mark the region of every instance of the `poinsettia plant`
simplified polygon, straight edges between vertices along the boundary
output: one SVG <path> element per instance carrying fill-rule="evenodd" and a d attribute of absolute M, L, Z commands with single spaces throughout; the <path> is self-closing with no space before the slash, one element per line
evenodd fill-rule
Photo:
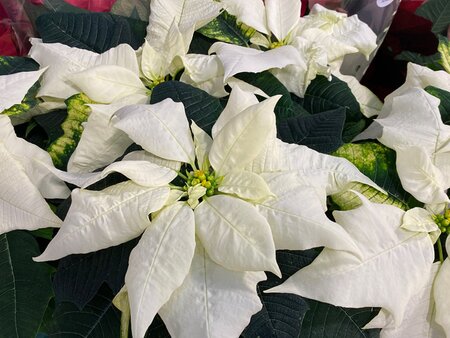
<path fill-rule="evenodd" d="M 441 48 L 442 71 L 411 63 L 404 84 L 382 102 L 353 76 L 339 72 L 346 55 L 359 53 L 368 58 L 377 46 L 375 33 L 357 17 L 316 4 L 303 17 L 301 0 L 274 1 L 190 0 L 115 1 L 109 13 L 91 13 L 72 8 L 67 2 L 49 0 L 40 6 L 63 9 L 41 15 L 35 21 L 37 32 L 27 57 L 0 57 L 0 167 L 0 262 L 5 270 L 0 276 L 0 326 L 5 337 L 280 337 L 380 337 L 450 337 L 448 286 L 450 279 L 448 255 L 450 164 L 450 74 L 445 66 L 449 49 Z"/>

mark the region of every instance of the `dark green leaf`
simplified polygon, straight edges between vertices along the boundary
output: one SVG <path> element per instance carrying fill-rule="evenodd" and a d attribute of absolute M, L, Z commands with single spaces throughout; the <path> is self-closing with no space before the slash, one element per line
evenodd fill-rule
<path fill-rule="evenodd" d="M 164 323 L 159 315 L 158 316 L 157 314 L 152 323 L 148 329 L 146 333 L 145 338 L 171 338 L 171 337 Z"/>
<path fill-rule="evenodd" d="M 60 260 L 57 272 L 54 278 L 54 287 L 57 303 L 66 301 L 75 304 L 81 309 L 95 296 L 101 286 L 105 282 L 116 294 L 124 284 L 124 278 L 128 265 L 128 259 L 131 251 L 137 243 L 137 240 L 132 240 L 124 244 L 84 255 L 70 255 Z"/>
<path fill-rule="evenodd" d="M 333 155 L 345 158 L 351 162 L 364 174 L 376 183 L 387 192 L 389 196 L 381 193 L 374 189 L 364 185 L 356 184 L 353 188 L 359 190 L 363 193 L 368 194 L 367 197 L 374 199 L 380 203 L 387 203 L 396 205 L 401 208 L 407 209 L 412 202 L 411 195 L 404 190 L 402 186 L 396 170 L 396 155 L 394 151 L 378 143 L 372 142 L 357 144 L 346 144 L 337 150 Z M 355 198 L 354 194 L 346 194 L 340 195 L 338 202 L 344 210 L 352 207 L 353 203 L 351 199 Z M 347 204 L 346 208 L 343 204 Z"/>
<path fill-rule="evenodd" d="M 188 53 L 197 54 L 208 54 L 209 49 L 211 46 L 215 41 L 211 39 L 196 32 L 195 32 L 193 36 L 193 38 L 190 45 Z"/>
<path fill-rule="evenodd" d="M 31 257 L 37 257 L 40 253 L 39 248 L 35 238 L 26 232 L 16 231 L 0 235 L 0 307 L 1 311 L 0 320 L 0 338 L 13 338 L 34 337 L 39 328 L 49 301 L 52 296 L 51 279 L 51 269 L 46 263 L 34 263 Z"/>
<path fill-rule="evenodd" d="M 429 86 L 424 89 L 428 92 L 428 93 L 436 97 L 441 100 L 439 107 L 440 112 L 443 123 L 450 125 L 450 92 L 441 89 L 436 87 L 430 86 Z"/>
<path fill-rule="evenodd" d="M 258 73 L 241 73 L 236 75 L 236 77 L 250 84 L 259 88 L 269 96 L 282 95 L 275 108 L 275 112 L 278 121 L 280 121 L 287 118 L 299 116 L 306 116 L 310 114 L 300 105 L 292 100 L 291 95 L 285 86 L 273 75 L 269 71 Z"/>
<path fill-rule="evenodd" d="M 440 63 L 441 58 L 440 53 L 438 53 L 431 55 L 426 55 L 426 56 L 418 53 L 407 51 L 403 51 L 395 57 L 396 60 L 400 60 L 404 61 L 411 62 L 424 66 L 434 70 L 443 70 L 443 68 L 441 64 Z"/>
<path fill-rule="evenodd" d="M 66 13 L 51 13 L 40 16 L 36 21 L 37 30 L 44 42 L 49 43 L 57 42 L 65 44 L 69 46 L 85 49 L 99 53 L 105 52 L 111 48 L 123 43 L 131 45 L 134 49 L 138 49 L 144 41 L 147 23 L 107 13 L 88 13 L 84 14 Z"/>
<path fill-rule="evenodd" d="M 52 320 L 49 324 L 49 330 L 46 332 L 50 338 L 78 338 L 82 337 L 89 338 L 115 338 L 120 336 L 120 312 L 112 305 L 113 293 L 105 286 L 103 286 L 89 304 L 87 304 L 81 311 L 73 304 L 68 302 L 57 304 Z"/>
<path fill-rule="evenodd" d="M 278 138 L 288 143 L 294 143 L 304 145 L 323 153 L 329 153 L 335 151 L 343 144 L 342 137 L 342 132 L 345 120 L 345 108 L 341 108 L 334 110 L 313 115 L 293 117 L 279 122 L 277 125 Z"/>
<path fill-rule="evenodd" d="M 35 71 L 39 69 L 39 64 L 32 59 L 27 57 L 0 56 L 0 75 L 7 75 L 20 72 Z"/>
<path fill-rule="evenodd" d="M 223 109 L 220 100 L 210 95 L 201 89 L 195 88 L 187 84 L 177 81 L 168 81 L 157 86 L 153 89 L 151 97 L 151 104 L 159 102 L 165 99 L 170 98 L 176 102 L 183 102 L 188 120 L 193 120 L 201 128 L 205 131 L 210 134 L 213 125 L 222 111 Z"/>
<path fill-rule="evenodd" d="M 379 337 L 379 329 L 361 330 L 365 325 L 378 314 L 379 310 L 375 308 L 349 309 L 331 306 L 327 304 L 311 300 L 307 300 L 310 308 L 303 319 L 301 330 L 299 337 L 304 338 L 342 337 L 349 338 L 372 338 Z"/>
<path fill-rule="evenodd" d="M 346 112 L 346 121 L 347 123 L 361 120 L 364 117 L 360 111 L 360 107 L 359 104 L 346 83 L 333 76 L 330 82 L 325 76 L 317 76 L 309 85 L 306 91 L 303 102 L 305 109 L 312 114 L 315 114 L 330 110 L 341 108 L 345 108 Z"/>
<path fill-rule="evenodd" d="M 433 24 L 432 28 L 432 32 L 436 34 L 442 34 L 447 32 L 448 25 L 450 24 L 450 2 L 447 0 L 428 0 L 416 10 L 416 14 L 430 20 Z"/>
<path fill-rule="evenodd" d="M 217 17 L 204 26 L 199 29 L 198 32 L 212 39 L 213 39 L 233 44 L 243 46 L 249 46 L 250 39 L 253 35 L 256 30 L 242 23 L 237 23 L 236 17 L 224 11 Z"/>
<path fill-rule="evenodd" d="M 346 122 L 343 129 L 342 138 L 345 143 L 349 143 L 350 142 L 358 135 L 363 131 L 365 130 L 370 120 L 364 118 L 358 121 L 354 121 Z"/>
<path fill-rule="evenodd" d="M 60 110 L 56 110 L 45 114 L 39 115 L 34 117 L 34 121 L 43 128 L 46 133 L 48 137 L 48 141 L 47 146 L 53 142 L 64 134 L 64 132 L 61 126 L 67 117 L 67 110 L 62 109 Z"/>
<path fill-rule="evenodd" d="M 297 271 L 302 268 L 310 264 L 319 253 L 316 249 L 305 251 L 277 251 L 277 261 L 282 272 L 282 279 L 279 279 L 272 274 L 268 272 L 268 279 L 259 283 L 257 288 L 263 307 L 261 311 L 252 316 L 251 320 L 247 328 L 243 332 L 241 338 L 261 338 L 298 337 L 301 327 L 302 320 L 309 307 L 303 298 L 299 296 L 291 294 L 264 293 L 265 290 L 280 284 Z"/>
<path fill-rule="evenodd" d="M 44 228 L 36 230 L 30 232 L 34 237 L 48 239 L 46 240 L 51 240 L 53 237 L 53 228 Z"/>

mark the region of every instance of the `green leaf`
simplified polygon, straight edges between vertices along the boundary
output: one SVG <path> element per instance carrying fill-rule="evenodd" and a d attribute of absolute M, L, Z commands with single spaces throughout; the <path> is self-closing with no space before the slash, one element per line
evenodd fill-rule
<path fill-rule="evenodd" d="M 315 259 L 319 252 L 314 249 L 305 251 L 277 251 L 277 260 L 282 272 L 282 279 L 280 280 L 272 274 L 268 272 L 268 279 L 259 283 L 257 288 L 263 307 L 261 311 L 253 315 L 249 324 L 242 334 L 240 338 L 254 338 L 259 337 L 263 338 L 288 337 L 299 337 L 303 318 L 309 309 L 308 305 L 302 297 L 292 294 L 268 293 L 264 293 L 265 290 L 278 285 L 285 281 L 286 279 L 304 266 L 308 265 Z"/>
<path fill-rule="evenodd" d="M 210 47 L 216 41 L 209 38 L 196 32 L 194 32 L 193 38 L 189 47 L 189 49 L 188 53 L 193 54 L 203 54 L 207 55 Z"/>
<path fill-rule="evenodd" d="M 36 82 L 28 91 L 24 98 L 22 100 L 20 104 L 16 104 L 9 108 L 4 110 L 2 114 L 9 116 L 13 116 L 18 117 L 26 113 L 32 109 L 38 104 L 40 103 L 40 100 L 36 98 L 37 93 L 40 87 L 39 82 Z"/>
<path fill-rule="evenodd" d="M 7 75 L 20 72 L 31 71 L 35 71 L 39 69 L 39 64 L 32 59 L 27 57 L 0 56 L 0 75 Z"/>
<path fill-rule="evenodd" d="M 85 49 L 99 53 L 104 52 L 122 43 L 126 43 L 137 49 L 143 44 L 146 33 L 146 22 L 135 20 L 107 13 L 51 13 L 40 16 L 36 21 L 36 27 L 41 37 L 45 43 L 52 43 L 57 42 L 65 44 L 69 46 Z"/>
<path fill-rule="evenodd" d="M 351 338 L 372 338 L 379 337 L 380 330 L 376 329 L 366 330 L 361 330 L 365 325 L 378 314 L 379 309 L 373 308 L 351 309 L 331 306 L 327 304 L 311 300 L 307 300 L 311 311 L 307 312 L 303 320 L 301 331 L 299 337 L 304 338 L 340 337 Z"/>
<path fill-rule="evenodd" d="M 403 51 L 394 58 L 397 60 L 412 62 L 424 66 L 436 71 L 439 70 L 443 70 L 443 67 L 440 62 L 441 61 L 441 57 L 440 53 L 436 53 L 432 55 L 427 55 L 425 56 L 421 54 L 413 52 L 407 51 Z"/>
<path fill-rule="evenodd" d="M 428 93 L 436 97 L 441 100 L 439 107 L 440 112 L 443 123 L 450 125 L 450 92 L 441 89 L 436 87 L 430 86 L 429 86 L 424 89 L 428 92 Z"/>
<path fill-rule="evenodd" d="M 206 25 L 197 30 L 200 33 L 207 37 L 217 40 L 237 45 L 244 46 L 248 47 L 250 42 L 251 37 L 253 36 L 256 31 L 252 28 L 242 23 L 237 23 L 236 17 L 224 11 L 217 17 Z"/>
<path fill-rule="evenodd" d="M 120 336 L 120 312 L 116 309 L 112 303 L 113 295 L 111 291 L 105 286 L 103 286 L 89 304 L 87 304 L 81 311 L 74 304 L 67 302 L 57 304 L 56 308 L 51 321 L 48 325 L 48 329 L 47 333 L 49 337 L 74 338 L 84 337 L 95 338 L 115 338 Z"/>
<path fill-rule="evenodd" d="M 415 204 L 412 199 L 411 195 L 403 189 L 396 170 L 396 155 L 394 151 L 378 143 L 372 142 L 357 144 L 346 144 L 333 153 L 333 155 L 345 158 L 351 162 L 364 174 L 376 183 L 387 192 L 389 196 L 382 193 L 368 186 L 359 183 L 355 183 L 351 188 L 362 193 L 373 202 L 380 203 L 392 204 L 405 210 L 409 208 L 411 203 Z M 359 201 L 353 193 L 349 192 L 344 193 L 332 196 L 333 201 L 337 204 L 344 210 L 350 209 L 358 205 Z"/>
<path fill-rule="evenodd" d="M 269 71 L 258 73 L 241 73 L 236 75 L 235 77 L 252 85 L 260 89 L 269 96 L 282 95 L 275 108 L 275 113 L 278 121 L 289 118 L 299 116 L 306 116 L 310 114 L 299 104 L 293 100 L 290 93 L 284 85 L 273 75 Z"/>
<path fill-rule="evenodd" d="M 363 114 L 361 113 L 359 104 L 346 83 L 333 76 L 331 80 L 329 80 L 323 76 L 317 76 L 310 84 L 307 89 L 303 101 L 303 107 L 312 114 L 315 114 L 326 111 L 341 108 L 345 108 L 346 114 L 346 122 L 355 122 L 364 118 Z"/>
<path fill-rule="evenodd" d="M 450 22 L 450 2 L 447 0 L 428 0 L 416 10 L 416 14 L 430 20 L 433 23 L 432 30 L 433 33 L 438 34 L 446 33 L 448 26 Z"/>
<path fill-rule="evenodd" d="M 345 108 L 339 108 L 334 110 L 329 111 L 313 115 L 293 117 L 277 123 L 278 138 L 288 143 L 294 143 L 304 145 L 323 153 L 329 153 L 335 151 L 343 144 L 342 137 L 342 132 L 345 120 Z"/>
<path fill-rule="evenodd" d="M 168 81 L 157 86 L 153 89 L 151 97 L 151 104 L 157 103 L 165 99 L 170 98 L 176 102 L 183 102 L 188 120 L 193 120 L 198 126 L 209 134 L 210 134 L 213 125 L 222 111 L 223 109 L 220 100 L 199 89 L 178 81 Z"/>
<path fill-rule="evenodd" d="M 0 337 L 11 338 L 34 337 L 38 330 L 48 304 L 52 296 L 51 279 L 51 268 L 46 264 L 36 263 L 32 261 L 32 257 L 38 256 L 40 253 L 38 245 L 34 237 L 25 232 L 15 231 L 0 235 L 0 265 L 1 269 L 0 280 L 0 306 L 1 312 L 0 321 Z"/>
<path fill-rule="evenodd" d="M 124 279 L 128 264 L 128 258 L 132 250 L 139 240 L 133 240 L 121 245 L 109 248 L 88 254 L 80 255 L 71 255 L 60 260 L 57 271 L 54 277 L 53 285 L 55 293 L 55 298 L 57 302 L 70 302 L 76 305 L 79 309 L 83 309 L 89 301 L 91 301 L 101 287 L 103 283 L 107 284 L 115 294 L 120 290 L 124 283 Z"/>
<path fill-rule="evenodd" d="M 57 168 L 64 169 L 66 168 L 69 158 L 75 149 L 81 137 L 83 129 L 82 123 L 86 122 L 91 111 L 91 108 L 86 104 L 94 103 L 84 94 L 82 93 L 76 94 L 68 98 L 65 102 L 67 106 L 67 116 L 61 126 L 64 134 L 51 143 L 47 150 L 52 158 L 54 164 Z"/>
<path fill-rule="evenodd" d="M 440 53 L 441 59 L 441 63 L 444 69 L 449 73 L 450 73 L 450 42 L 447 37 L 441 36 L 439 36 L 438 52 Z M 449 24 L 450 26 L 450 21 Z"/>
<path fill-rule="evenodd" d="M 64 135 L 64 132 L 61 126 L 66 119 L 68 114 L 66 109 L 62 109 L 58 110 L 52 111 L 48 113 L 36 116 L 32 119 L 44 130 L 48 137 L 47 146 L 53 142 L 60 137 Z"/>
<path fill-rule="evenodd" d="M 49 240 L 51 240 L 53 237 L 53 228 L 44 228 L 36 230 L 30 232 L 34 237 L 39 238 L 43 238 Z"/>

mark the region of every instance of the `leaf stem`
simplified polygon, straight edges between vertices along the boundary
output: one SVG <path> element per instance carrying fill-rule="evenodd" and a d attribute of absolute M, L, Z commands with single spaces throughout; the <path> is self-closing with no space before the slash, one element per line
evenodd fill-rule
<path fill-rule="evenodd" d="M 441 265 L 444 261 L 443 253 L 443 249 L 441 241 L 441 239 L 439 236 L 437 243 L 438 249 L 439 259 L 441 263 Z"/>
<path fill-rule="evenodd" d="M 129 306 L 126 306 L 125 309 L 123 309 L 121 316 L 120 336 L 120 338 L 128 338 L 129 334 L 130 316 L 130 310 Z"/>

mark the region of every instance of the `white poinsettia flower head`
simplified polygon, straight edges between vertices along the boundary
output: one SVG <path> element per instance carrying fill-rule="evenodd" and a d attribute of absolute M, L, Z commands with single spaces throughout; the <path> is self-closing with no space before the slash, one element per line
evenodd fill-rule
<path fill-rule="evenodd" d="M 213 332 L 221 327 L 226 328 L 224 334 L 237 336 L 260 307 L 255 288 L 257 282 L 264 278 L 263 270 L 281 274 L 275 257 L 275 249 L 303 249 L 324 246 L 359 254 L 359 249 L 344 230 L 325 216 L 325 199 L 327 194 L 345 189 L 352 180 L 374 185 L 346 160 L 320 154 L 298 145 L 287 145 L 277 139 L 274 109 L 279 97 L 271 97 L 259 103 L 254 95 L 235 86 L 226 107 L 212 128 L 212 137 L 194 123 L 189 124 L 182 104 L 168 99 L 153 105 L 137 105 L 125 106 L 115 113 L 113 119 L 114 127 L 125 133 L 145 150 L 126 155 L 122 161 L 111 164 L 101 172 L 80 174 L 54 171 L 62 179 L 82 187 L 86 187 L 113 172 L 118 172 L 130 179 L 100 191 L 75 189 L 72 194 L 72 205 L 61 228 L 38 261 L 58 259 L 72 253 L 85 253 L 120 244 L 143 234 L 132 254 L 126 280 L 131 309 L 133 334 L 142 337 L 158 311 L 174 336 L 185 336 L 178 323 L 191 320 L 204 324 L 208 317 L 201 308 L 184 316 L 180 321 L 175 321 L 180 308 L 191 302 L 192 292 L 197 296 L 205 282 L 213 282 L 224 291 L 224 284 L 216 282 L 222 279 L 234 287 L 229 293 L 247 300 L 241 309 L 242 319 L 218 318 L 211 327 L 197 326 L 194 336 L 204 336 L 207 329 Z M 224 306 L 225 295 L 207 297 L 208 306 Z M 170 284 L 165 276 L 171 276 Z"/>

